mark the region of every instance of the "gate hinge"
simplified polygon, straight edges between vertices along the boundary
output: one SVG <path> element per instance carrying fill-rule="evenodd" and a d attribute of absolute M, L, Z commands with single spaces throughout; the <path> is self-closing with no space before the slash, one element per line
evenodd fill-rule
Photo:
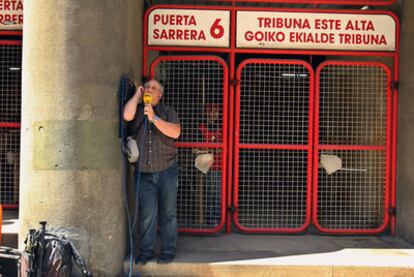
<path fill-rule="evenodd" d="M 236 207 L 233 205 L 232 205 L 228 207 L 228 211 L 231 213 L 235 213 L 236 211 Z"/>
<path fill-rule="evenodd" d="M 391 81 L 390 86 L 391 89 L 394 89 L 399 90 L 400 82 L 398 81 Z"/>
<path fill-rule="evenodd" d="M 396 215 L 396 207 L 392 207 L 388 208 L 388 213 L 391 215 Z"/>
<path fill-rule="evenodd" d="M 231 83 L 235 86 L 237 86 L 240 82 L 240 81 L 236 79 L 232 79 L 234 80 L 231 80 Z"/>

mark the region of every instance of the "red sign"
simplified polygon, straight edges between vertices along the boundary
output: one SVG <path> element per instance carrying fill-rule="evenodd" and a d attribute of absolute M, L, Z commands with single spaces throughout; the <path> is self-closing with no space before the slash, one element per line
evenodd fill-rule
<path fill-rule="evenodd" d="M 236 46 L 239 48 L 261 48 L 284 49 L 306 49 L 329 50 L 351 50 L 374 51 L 394 51 L 396 46 L 396 23 L 393 17 L 387 14 L 382 14 L 320 13 L 255 11 L 237 11 L 237 27 Z"/>
<path fill-rule="evenodd" d="M 21 29 L 23 28 L 23 0 L 0 0 L 0 29 L 4 30 Z"/>
<path fill-rule="evenodd" d="M 225 10 L 200 10 L 178 9 L 166 9 L 161 8 L 152 10 L 148 16 L 148 45 L 190 46 L 209 47 L 229 47 L 229 42 L 230 11 Z"/>

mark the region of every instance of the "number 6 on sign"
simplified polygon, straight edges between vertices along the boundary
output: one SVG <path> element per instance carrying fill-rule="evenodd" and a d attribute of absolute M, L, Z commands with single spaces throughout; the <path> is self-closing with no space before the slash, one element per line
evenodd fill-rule
<path fill-rule="evenodd" d="M 201 10 L 156 8 L 146 14 L 146 21 L 148 25 L 147 37 L 149 46 L 153 45 L 201 47 L 229 47 L 230 41 L 230 36 L 229 32 L 230 26 L 230 10 Z"/>
<path fill-rule="evenodd" d="M 210 34 L 213 38 L 218 39 L 219 39 L 223 36 L 224 32 L 224 27 L 220 25 L 219 24 L 221 20 L 220 18 L 219 18 L 215 20 L 210 29 Z"/>

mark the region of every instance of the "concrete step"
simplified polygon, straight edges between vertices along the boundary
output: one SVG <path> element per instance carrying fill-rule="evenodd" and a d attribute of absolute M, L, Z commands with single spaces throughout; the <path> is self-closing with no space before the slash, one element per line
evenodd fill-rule
<path fill-rule="evenodd" d="M 334 277 L 362 276 L 366 277 L 393 276 L 414 276 L 414 245 L 398 238 L 387 236 L 374 237 L 354 236 L 327 236 L 309 235 L 275 236 L 267 235 L 263 236 L 233 234 L 208 237 L 180 236 L 178 241 L 177 256 L 173 263 L 165 265 L 156 264 L 155 258 L 144 266 L 140 264 L 132 266 L 134 275 L 149 276 L 198 276 L 203 277 L 214 276 L 236 277 L 250 276 L 299 276 Z M 124 261 L 124 272 L 128 275 L 129 261 Z"/>

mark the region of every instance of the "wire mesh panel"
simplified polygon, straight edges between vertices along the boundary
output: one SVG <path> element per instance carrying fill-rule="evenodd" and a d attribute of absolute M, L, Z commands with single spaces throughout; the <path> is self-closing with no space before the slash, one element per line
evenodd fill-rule
<path fill-rule="evenodd" d="M 315 155 L 315 175 L 314 218 L 316 227 L 324 232 L 357 233 L 375 233 L 384 230 L 388 222 L 389 183 L 390 115 L 389 82 L 390 74 L 388 68 L 381 64 L 376 63 L 348 62 L 328 62 L 318 67 L 318 84 L 319 92 L 316 103 L 318 128 Z"/>
<path fill-rule="evenodd" d="M 387 99 L 387 93 L 388 77 L 386 72 L 383 67 L 377 66 L 351 65 L 328 65 L 322 69 L 320 76 L 319 119 L 319 143 L 325 145 L 381 145 L 385 146 L 386 141 Z"/>
<path fill-rule="evenodd" d="M 220 58 L 216 57 L 162 57 L 156 60 L 151 67 L 152 75 L 159 79 L 165 88 L 164 100 L 167 105 L 174 107 L 180 118 L 182 131 L 178 142 L 179 152 L 178 158 L 179 166 L 179 183 L 177 205 L 177 217 L 180 231 L 184 232 L 209 233 L 219 231 L 224 224 L 224 215 L 226 184 L 226 156 L 221 153 L 226 153 L 227 143 L 226 139 L 227 111 L 227 66 Z"/>
<path fill-rule="evenodd" d="M 1 202 L 3 207 L 10 208 L 18 207 L 19 199 L 19 171 L 20 157 L 19 153 L 20 145 L 20 125 L 21 103 L 21 76 L 22 48 L 21 41 L 4 40 L 0 40 L 0 98 L 0 188 Z"/>
<path fill-rule="evenodd" d="M 1 78 L 0 89 L 0 122 L 20 122 L 21 106 L 21 74 L 22 52 L 22 45 L 15 45 L 0 41 L 0 74 Z"/>
<path fill-rule="evenodd" d="M 252 59 L 242 62 L 237 71 L 237 76 L 240 81 L 237 91 L 236 100 L 236 118 L 235 167 L 235 203 L 236 207 L 235 222 L 240 229 L 249 232 L 296 232 L 304 230 L 310 222 L 310 182 L 312 134 L 312 87 L 313 73 L 312 69 L 307 63 L 300 61 L 285 61 Z"/>
<path fill-rule="evenodd" d="M 238 221 L 241 226 L 248 229 L 287 229 L 285 228 L 297 229 L 302 227 L 306 221 L 307 213 L 307 181 L 308 159 L 307 151 L 300 151 L 272 149 L 242 149 L 239 153 L 239 167 L 238 210 Z"/>
<path fill-rule="evenodd" d="M 0 189 L 1 201 L 2 205 L 6 206 L 13 206 L 18 205 L 19 197 L 19 173 L 20 157 L 19 153 L 20 143 L 20 129 L 10 128 L 0 128 L 0 182 L 1 184 Z"/>
<path fill-rule="evenodd" d="M 291 64 L 252 63 L 246 65 L 243 69 L 241 77 L 240 120 L 240 143 L 279 144 L 285 144 L 306 145 L 308 141 L 309 115 L 309 96 L 310 84 L 308 68 L 300 64 L 299 65 Z"/>
<path fill-rule="evenodd" d="M 318 223 L 326 228 L 339 230 L 350 229 L 358 230 L 371 229 L 376 229 L 384 224 L 385 196 L 385 151 L 363 151 L 341 150 L 331 151 L 320 151 L 319 160 L 321 160 L 321 155 L 334 155 L 341 158 L 342 162 L 342 167 L 333 173 L 328 172 L 323 166 L 319 167 L 318 172 Z"/>

